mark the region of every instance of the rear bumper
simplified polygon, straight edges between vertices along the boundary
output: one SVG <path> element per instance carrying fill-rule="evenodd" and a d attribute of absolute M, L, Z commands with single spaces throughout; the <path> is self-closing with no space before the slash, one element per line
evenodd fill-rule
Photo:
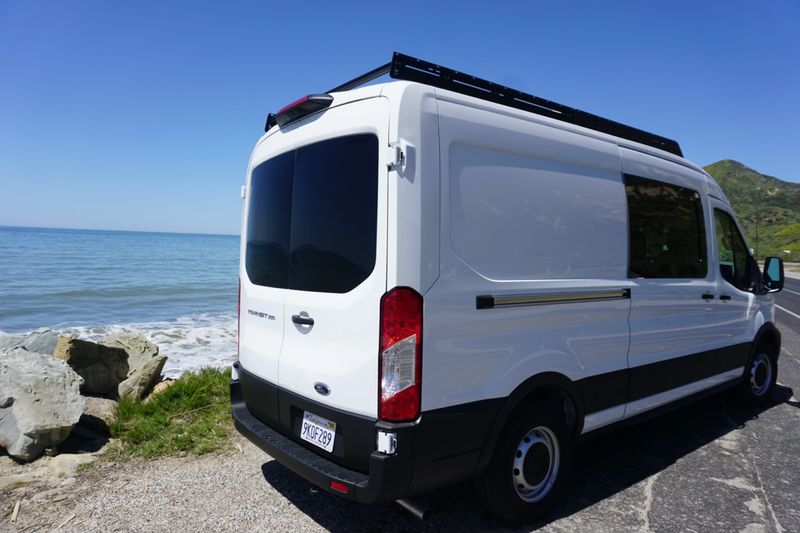
<path fill-rule="evenodd" d="M 236 429 L 247 438 L 283 465 L 324 490 L 355 501 L 366 503 L 395 500 L 407 496 L 410 486 L 413 467 L 413 454 L 410 446 L 412 439 L 408 433 L 414 429 L 409 425 L 391 428 L 398 436 L 398 441 L 406 444 L 405 449 L 399 448 L 396 454 L 390 456 L 373 450 L 368 459 L 368 473 L 363 473 L 340 465 L 286 436 L 280 431 L 261 421 L 252 414 L 245 403 L 240 382 L 232 381 L 230 387 L 233 419 Z M 348 488 L 347 493 L 331 489 L 332 480 Z M 371 443 L 374 449 L 374 436 Z"/>
<path fill-rule="evenodd" d="M 283 465 L 324 490 L 355 501 L 366 503 L 395 500 L 448 485 L 472 477 L 476 472 L 480 456 L 490 428 L 502 404 L 502 400 L 487 400 L 425 412 L 413 423 L 386 423 L 333 408 L 283 389 L 248 372 L 237 363 L 239 379 L 230 383 L 233 420 L 238 431 Z M 332 454 L 299 439 L 299 432 L 304 410 L 337 422 L 336 439 Z M 392 432 L 397 436 L 397 452 L 389 455 L 376 451 L 377 430 Z M 348 487 L 346 493 L 330 488 L 333 481 Z"/>

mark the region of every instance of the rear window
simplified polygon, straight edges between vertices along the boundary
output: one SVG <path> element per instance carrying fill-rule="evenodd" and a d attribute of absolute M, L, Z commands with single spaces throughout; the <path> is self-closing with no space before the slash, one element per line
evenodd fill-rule
<path fill-rule="evenodd" d="M 332 139 L 309 145 L 273 158 L 257 166 L 252 172 L 245 265 L 248 276 L 254 284 L 271 287 L 321 292 L 342 293 L 350 291 L 364 281 L 374 269 L 376 248 L 378 176 L 378 141 L 374 134 L 362 134 Z"/>

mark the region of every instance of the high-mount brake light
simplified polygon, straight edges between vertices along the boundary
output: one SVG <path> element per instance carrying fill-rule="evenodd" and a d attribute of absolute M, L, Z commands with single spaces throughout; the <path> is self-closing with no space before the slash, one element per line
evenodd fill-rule
<path fill-rule="evenodd" d="M 292 108 L 300 105 L 307 102 L 309 97 L 310 96 L 306 96 L 294 101 L 280 109 L 275 115 L 279 115 L 287 111 Z"/>
<path fill-rule="evenodd" d="M 419 293 L 409 287 L 397 287 L 386 293 L 381 300 L 379 376 L 379 402 L 378 411 L 379 419 L 392 422 L 414 421 L 419 415 L 421 404 L 422 331 L 423 299 Z"/>
<path fill-rule="evenodd" d="M 333 97 L 328 94 L 312 94 L 299 99 L 280 109 L 277 113 L 268 115 L 265 127 L 265 131 L 276 125 L 282 127 L 297 120 L 315 112 L 329 107 L 333 101 Z"/>

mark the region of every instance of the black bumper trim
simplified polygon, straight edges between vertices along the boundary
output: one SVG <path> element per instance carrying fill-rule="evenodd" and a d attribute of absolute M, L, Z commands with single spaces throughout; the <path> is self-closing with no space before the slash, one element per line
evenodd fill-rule
<path fill-rule="evenodd" d="M 413 456 L 399 454 L 391 456 L 377 452 L 371 454 L 369 460 L 369 475 L 343 467 L 307 449 L 256 418 L 250 412 L 245 404 L 238 381 L 232 381 L 230 387 L 233 419 L 236 429 L 252 442 L 289 469 L 328 492 L 356 501 L 366 503 L 395 500 L 407 495 L 411 479 Z M 330 485 L 331 481 L 336 481 L 348 487 L 348 494 L 331 489 Z"/>

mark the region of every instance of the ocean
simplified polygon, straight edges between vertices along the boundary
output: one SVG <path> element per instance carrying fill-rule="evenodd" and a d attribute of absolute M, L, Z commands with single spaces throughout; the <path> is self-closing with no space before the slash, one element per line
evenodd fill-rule
<path fill-rule="evenodd" d="M 112 332 L 135 331 L 145 334 L 168 358 L 164 373 L 171 377 L 207 366 L 223 367 L 236 357 L 236 318 L 239 242 L 239 236 L 8 227 L 0 227 L 0 335 L 25 333 L 39 327 L 47 327 L 61 333 L 95 341 Z"/>

